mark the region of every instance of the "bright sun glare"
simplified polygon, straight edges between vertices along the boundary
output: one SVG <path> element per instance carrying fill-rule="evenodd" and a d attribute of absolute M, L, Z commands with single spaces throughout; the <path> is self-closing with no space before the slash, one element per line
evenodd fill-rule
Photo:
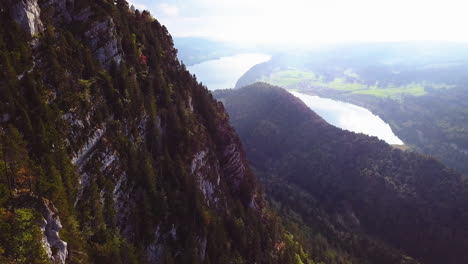
<path fill-rule="evenodd" d="M 244 43 L 308 44 L 328 42 L 401 41 L 420 40 L 453 41 L 468 42 L 468 34 L 464 34 L 468 19 L 465 13 L 468 8 L 468 2 L 452 0 L 436 1 L 432 0 L 394 0 L 390 1 L 368 0 L 290 0 L 286 1 L 264 0 L 171 0 L 164 1 L 143 0 L 133 0 L 132 2 L 137 8 L 150 10 L 161 22 L 167 26 L 174 36 L 189 36 L 206 37 L 220 40 Z"/>

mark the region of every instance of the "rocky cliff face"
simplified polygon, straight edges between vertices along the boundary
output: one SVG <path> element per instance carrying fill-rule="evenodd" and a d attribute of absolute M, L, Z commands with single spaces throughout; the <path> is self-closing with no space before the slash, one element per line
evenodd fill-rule
<path fill-rule="evenodd" d="M 120 39 L 116 31 L 115 25 L 111 17 L 104 17 L 101 21 L 97 21 L 93 23 L 89 30 L 86 31 L 84 35 L 88 44 L 92 49 L 98 61 L 108 69 L 110 65 L 113 61 L 119 66 L 122 59 L 122 52 L 121 48 Z"/>
<path fill-rule="evenodd" d="M 12 19 L 37 38 L 37 46 L 25 53 L 24 64 L 10 66 L 23 74 L 19 79 L 13 70 L 14 82 L 8 82 L 9 75 L 0 81 L 7 89 L 9 98 L 2 98 L 1 116 L 10 116 L 1 125 L 16 127 L 26 143 L 26 152 L 31 166 L 32 176 L 28 176 L 29 187 L 23 192 L 35 191 L 38 196 L 51 200 L 38 209 L 44 218 L 40 227 L 44 235 L 42 246 L 53 263 L 100 263 L 117 260 L 123 263 L 227 263 L 242 261 L 248 263 L 287 263 L 294 249 L 274 247 L 282 240 L 283 230 L 275 222 L 264 201 L 248 165 L 239 140 L 222 105 L 214 100 L 206 88 L 199 84 L 178 60 L 170 35 L 148 12 L 131 11 L 125 1 L 84 1 L 24 0 L 7 9 Z"/>
<path fill-rule="evenodd" d="M 59 233 L 62 228 L 62 225 L 57 210 L 53 204 L 46 200 L 43 200 L 42 209 L 44 220 L 40 230 L 44 233 L 43 243 L 46 249 L 47 254 L 51 262 L 55 264 L 65 264 L 68 256 L 67 243 L 61 239 Z"/>
<path fill-rule="evenodd" d="M 97 15 L 89 8 L 82 9 L 78 12 L 75 12 L 75 0 L 58 1 L 56 0 L 43 0 L 39 6 L 38 0 L 22 0 L 9 3 L 12 7 L 10 10 L 10 15 L 16 23 L 17 23 L 32 36 L 37 36 L 45 29 L 41 18 L 41 14 L 51 20 L 55 24 L 61 24 L 80 23 L 87 24 L 92 16 Z M 117 34 L 115 25 L 111 16 L 105 16 L 102 18 L 92 23 L 84 34 L 84 38 L 87 43 L 94 53 L 97 59 L 105 68 L 109 68 L 110 64 L 114 61 L 118 66 L 122 59 L 122 50 L 119 36 Z"/>
<path fill-rule="evenodd" d="M 40 18 L 41 11 L 37 0 L 19 0 L 9 4 L 13 6 L 10 10 L 10 14 L 13 19 L 26 31 L 32 36 L 33 36 L 39 33 L 43 30 L 43 24 Z"/>
<path fill-rule="evenodd" d="M 54 24 L 65 23 L 70 23 L 77 18 L 72 17 L 75 3 L 75 0 L 42 0 L 41 2 L 42 12 L 47 18 L 51 19 Z"/>
<path fill-rule="evenodd" d="M 40 230 L 42 234 L 42 242 L 48 261 L 54 264 L 63 264 L 67 263 L 68 251 L 66 242 L 62 240 L 59 234 L 62 228 L 62 226 L 57 208 L 49 200 L 39 197 L 33 193 L 18 193 L 13 202 L 14 207 L 31 208 L 37 211 L 40 218 Z"/>

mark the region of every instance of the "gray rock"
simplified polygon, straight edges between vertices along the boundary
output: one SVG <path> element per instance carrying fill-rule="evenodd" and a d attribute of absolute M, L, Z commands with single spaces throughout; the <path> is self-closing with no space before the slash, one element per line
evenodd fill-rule
<path fill-rule="evenodd" d="M 111 17 L 108 17 L 96 22 L 92 25 L 88 31 L 84 34 L 88 44 L 94 52 L 98 60 L 105 68 L 109 68 L 112 62 L 115 61 L 119 65 L 122 59 L 123 52 L 121 48 L 121 43 L 120 38 L 117 34 L 116 30 L 115 25 Z"/>
<path fill-rule="evenodd" d="M 42 22 L 40 18 L 40 13 L 41 11 L 37 2 L 37 0 L 19 0 L 11 7 L 10 14 L 14 21 L 18 23 L 25 31 L 29 32 L 31 36 L 33 36 L 43 31 L 44 27 Z"/>
<path fill-rule="evenodd" d="M 88 20 L 93 14 L 90 7 L 86 7 L 86 8 L 81 9 L 78 13 L 73 16 L 73 19 L 77 21 L 83 22 Z"/>
<path fill-rule="evenodd" d="M 72 16 L 69 11 L 69 10 L 73 10 L 72 8 L 74 5 L 74 0 L 46 0 L 41 3 L 41 7 L 43 11 L 47 11 L 49 13 L 49 17 L 52 19 L 53 23 L 57 23 L 61 22 L 70 23 L 72 20 Z"/>
<path fill-rule="evenodd" d="M 6 122 L 10 121 L 11 117 L 10 114 L 6 113 L 1 114 L 0 112 L 0 123 L 5 122 Z"/>
<path fill-rule="evenodd" d="M 67 243 L 60 239 L 59 232 L 62 227 L 60 219 L 57 210 L 54 205 L 47 200 L 43 199 L 43 205 L 41 211 L 43 215 L 44 219 L 42 224 L 41 229 L 43 233 L 43 244 L 45 248 L 51 263 L 58 264 L 65 264 L 67 259 L 68 255 Z"/>

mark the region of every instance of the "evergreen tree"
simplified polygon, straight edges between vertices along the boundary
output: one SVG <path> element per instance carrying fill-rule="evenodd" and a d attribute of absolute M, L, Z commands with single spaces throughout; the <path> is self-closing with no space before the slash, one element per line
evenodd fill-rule
<path fill-rule="evenodd" d="M 27 187 L 31 188 L 32 183 L 30 178 L 31 174 L 30 160 L 29 159 L 26 143 L 23 138 L 22 134 L 18 130 L 17 128 L 12 125 L 9 125 L 2 139 L 3 143 L 3 154 L 4 172 L 6 176 L 10 192 L 13 192 L 14 189 L 18 187 Z"/>

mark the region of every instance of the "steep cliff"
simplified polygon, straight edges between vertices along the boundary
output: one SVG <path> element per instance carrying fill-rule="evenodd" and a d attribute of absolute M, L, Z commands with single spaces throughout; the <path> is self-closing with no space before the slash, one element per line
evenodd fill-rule
<path fill-rule="evenodd" d="M 289 263 L 295 261 L 307 262 L 308 258 L 297 242 L 284 231 L 268 208 L 247 163 L 241 144 L 222 106 L 179 62 L 169 32 L 146 11 L 131 11 L 125 1 L 22 0 L 2 2 L 0 20 L 0 84 L 2 95 L 0 101 L 1 132 L 0 208 L 1 229 L 10 237 L 21 232 L 35 234 L 31 239 L 9 241 L 6 236 L 0 238 L 0 259 L 20 263 Z M 28 229 L 15 230 L 17 218 L 28 224 Z M 30 253 L 23 250 L 24 245 L 30 245 Z"/>
<path fill-rule="evenodd" d="M 20 26 L 32 36 L 41 33 L 43 29 L 43 24 L 40 18 L 41 11 L 39 6 L 37 0 L 21 0 L 17 1 L 8 3 L 11 7 L 9 13 L 13 20 L 17 22 Z"/>

